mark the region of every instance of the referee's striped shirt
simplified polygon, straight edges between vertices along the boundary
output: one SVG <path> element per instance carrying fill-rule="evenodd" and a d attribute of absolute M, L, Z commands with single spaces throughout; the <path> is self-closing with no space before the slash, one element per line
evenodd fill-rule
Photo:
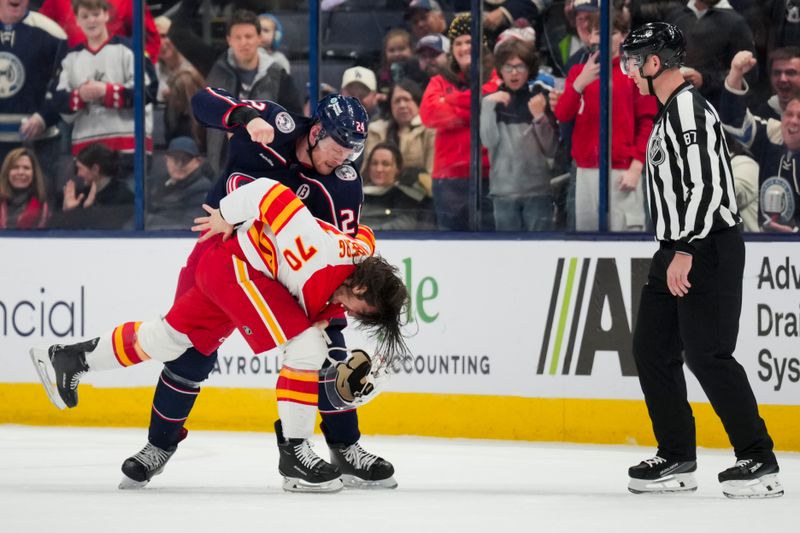
<path fill-rule="evenodd" d="M 692 253 L 695 242 L 713 232 L 734 226 L 740 222 L 736 201 L 729 154 L 717 112 L 689 83 L 685 83 L 674 91 L 656 116 L 648 144 L 646 169 L 649 187 L 649 201 L 656 237 L 660 241 L 674 241 L 675 249 Z"/>

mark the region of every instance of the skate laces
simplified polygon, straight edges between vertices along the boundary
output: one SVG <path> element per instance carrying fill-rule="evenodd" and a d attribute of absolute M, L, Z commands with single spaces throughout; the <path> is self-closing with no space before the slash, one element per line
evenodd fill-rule
<path fill-rule="evenodd" d="M 758 463 L 752 459 L 741 459 L 743 460 L 737 460 L 733 468 L 737 468 L 742 471 L 752 472 L 758 469 L 761 465 L 761 463 Z"/>
<path fill-rule="evenodd" d="M 323 460 L 315 453 L 308 440 L 303 440 L 302 442 L 294 446 L 295 455 L 300 462 L 307 468 L 312 468 Z"/>
<path fill-rule="evenodd" d="M 74 390 L 78 387 L 79 383 L 82 378 L 87 372 L 87 371 L 83 370 L 85 371 L 80 371 L 76 372 L 71 376 L 70 381 L 70 389 Z"/>
<path fill-rule="evenodd" d="M 369 470 L 372 466 L 379 458 L 379 457 L 364 450 L 358 442 L 352 445 L 347 447 L 343 450 L 343 454 L 346 460 L 357 469 Z"/>
<path fill-rule="evenodd" d="M 646 464 L 651 467 L 653 467 L 657 465 L 662 464 L 668 462 L 663 458 L 659 456 L 653 456 L 655 457 L 642 461 Z"/>
<path fill-rule="evenodd" d="M 145 447 L 132 458 L 144 465 L 148 471 L 156 470 L 165 464 L 171 455 L 170 453 L 155 446 L 148 442 Z"/>

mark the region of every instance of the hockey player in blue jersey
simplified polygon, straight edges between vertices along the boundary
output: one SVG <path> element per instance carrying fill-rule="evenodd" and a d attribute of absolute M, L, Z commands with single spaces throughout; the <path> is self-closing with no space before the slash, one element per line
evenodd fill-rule
<path fill-rule="evenodd" d="M 49 180 L 48 193 L 52 194 L 55 180 L 55 162 L 57 158 L 60 131 L 57 126 L 60 117 L 51 97 L 52 89 L 63 57 L 67 50 L 66 34 L 55 22 L 39 13 L 29 10 L 29 0 L 21 0 L 16 2 L 0 1 L 0 162 L 13 149 L 21 147 L 23 142 L 33 148 L 43 167 L 45 177 Z"/>
<path fill-rule="evenodd" d="M 207 203 L 215 208 L 226 194 L 258 176 L 275 179 L 292 189 L 316 217 L 333 224 L 345 233 L 356 234 L 363 196 L 361 176 L 351 162 L 362 152 L 367 135 L 368 115 L 356 98 L 329 95 L 320 102 L 313 118 L 299 116 L 270 101 L 240 101 L 224 90 L 208 88 L 194 95 L 192 103 L 196 118 L 207 127 L 222 129 L 230 133 L 228 162 L 221 178 L 208 194 Z M 122 468 L 124 475 L 142 486 L 161 471 L 187 433 L 184 425 L 203 382 L 214 368 L 217 354 L 207 357 L 194 350 L 190 350 L 176 360 L 166 364 L 156 387 L 147 444 L 141 451 L 125 461 Z M 340 470 L 346 485 L 363 488 L 396 488 L 392 463 L 366 451 L 361 447 L 356 410 L 336 410 L 328 400 L 324 388 L 320 386 L 319 409 L 323 419 L 321 427 L 330 449 L 331 463 Z M 346 324 L 343 318 L 333 320 L 326 332 L 330 339 L 329 356 L 341 360 L 347 356 L 342 330 Z M 297 459 L 307 468 L 295 490 L 321 492 L 322 483 L 316 483 L 315 470 L 324 460 L 316 456 Z M 180 275 L 177 292 L 178 296 L 192 284 L 194 267 L 204 248 L 197 245 Z M 279 442 L 284 438 L 278 430 Z"/>

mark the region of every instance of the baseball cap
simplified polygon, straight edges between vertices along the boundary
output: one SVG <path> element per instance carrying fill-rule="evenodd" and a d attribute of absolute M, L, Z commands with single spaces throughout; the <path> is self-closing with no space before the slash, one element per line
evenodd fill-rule
<path fill-rule="evenodd" d="M 583 11 L 590 12 L 599 11 L 599 6 L 600 0 L 574 0 L 573 7 L 573 12 L 578 12 Z"/>
<path fill-rule="evenodd" d="M 377 83 L 375 73 L 371 70 L 364 67 L 356 66 L 357 67 L 352 67 L 344 71 L 341 85 L 342 89 L 351 83 L 358 82 L 364 85 L 371 91 L 377 91 Z"/>
<path fill-rule="evenodd" d="M 433 0 L 412 0 L 409 4 L 406 9 L 405 18 L 407 19 L 411 17 L 414 13 L 421 11 L 442 11 L 441 7 L 437 1 Z"/>
<path fill-rule="evenodd" d="M 166 151 L 167 153 L 176 152 L 184 152 L 193 157 L 199 156 L 199 150 L 197 144 L 192 138 L 185 136 L 180 136 L 171 140 Z"/>
<path fill-rule="evenodd" d="M 418 52 L 423 49 L 428 49 L 440 53 L 448 53 L 450 50 L 450 40 L 442 34 L 430 34 L 421 38 L 418 42 L 415 49 Z"/>

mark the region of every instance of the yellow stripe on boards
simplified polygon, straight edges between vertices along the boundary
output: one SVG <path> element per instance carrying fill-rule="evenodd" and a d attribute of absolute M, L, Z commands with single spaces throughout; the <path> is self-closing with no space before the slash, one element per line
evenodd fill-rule
<path fill-rule="evenodd" d="M 650 421 L 643 401 L 626 400 L 556 399 L 491 396 L 404 393 L 386 392 L 359 410 L 359 427 L 364 434 L 414 435 L 438 437 L 571 442 L 581 443 L 654 445 Z M 42 386 L 38 383 L 4 384 L 0 385 L 0 423 L 37 425 L 139 427 L 146 433 L 152 405 L 153 387 L 127 388 L 96 388 L 88 384 L 80 385 L 80 403 L 76 408 L 60 411 L 50 403 Z M 191 429 L 256 431 L 272 432 L 272 423 L 278 417 L 274 389 L 214 388 L 208 387 L 199 395 L 187 427 Z M 800 406 L 761 405 L 760 410 L 778 450 L 800 452 Z M 693 403 L 699 447 L 731 449 L 723 427 L 708 403 Z"/>

